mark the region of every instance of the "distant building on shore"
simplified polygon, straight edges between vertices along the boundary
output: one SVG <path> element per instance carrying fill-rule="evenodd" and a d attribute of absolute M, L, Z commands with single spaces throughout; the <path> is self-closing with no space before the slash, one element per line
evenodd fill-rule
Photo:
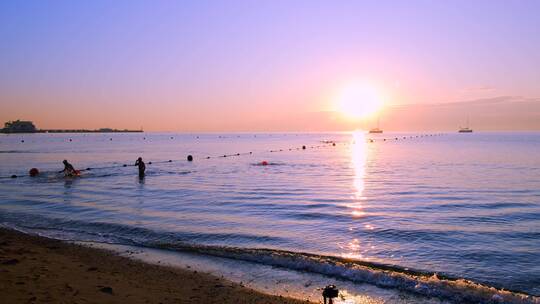
<path fill-rule="evenodd" d="M 17 120 L 15 121 L 11 121 L 4 123 L 4 127 L 1 131 L 4 133 L 34 133 L 38 131 L 32 121 L 25 121 Z"/>
<path fill-rule="evenodd" d="M 143 132 L 142 128 L 139 130 L 118 129 L 106 128 L 102 128 L 93 130 L 83 129 L 37 129 L 32 121 L 25 121 L 17 120 L 15 121 L 10 121 L 5 123 L 5 127 L 2 129 L 0 129 L 0 133 L 122 133 Z"/>

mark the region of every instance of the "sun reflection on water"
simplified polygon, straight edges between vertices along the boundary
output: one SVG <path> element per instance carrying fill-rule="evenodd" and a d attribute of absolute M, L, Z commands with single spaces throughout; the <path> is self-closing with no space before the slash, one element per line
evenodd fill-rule
<path fill-rule="evenodd" d="M 365 133 L 362 131 L 355 131 L 353 134 L 353 143 L 352 147 L 351 160 L 354 171 L 353 183 L 355 192 L 353 197 L 354 203 L 349 207 L 353 208 L 352 215 L 356 217 L 364 216 L 365 214 L 362 210 L 362 206 L 361 202 L 366 199 L 363 195 L 365 189 L 364 182 L 365 176 L 367 155 L 367 151 Z"/>
<path fill-rule="evenodd" d="M 351 196 L 352 203 L 347 206 L 351 209 L 350 213 L 352 217 L 361 221 L 366 218 L 367 214 L 364 210 L 363 205 L 366 199 L 364 192 L 365 188 L 366 167 L 368 155 L 367 142 L 365 131 L 356 131 L 352 133 L 351 164 L 353 171 L 353 192 Z M 375 248 L 370 243 L 365 243 L 357 238 L 353 238 L 351 241 L 340 246 L 344 252 L 342 254 L 343 257 L 355 259 L 369 260 L 369 258 L 366 254 L 368 250 Z M 364 223 L 359 226 L 348 228 L 352 232 L 358 229 L 374 230 L 374 225 Z"/>

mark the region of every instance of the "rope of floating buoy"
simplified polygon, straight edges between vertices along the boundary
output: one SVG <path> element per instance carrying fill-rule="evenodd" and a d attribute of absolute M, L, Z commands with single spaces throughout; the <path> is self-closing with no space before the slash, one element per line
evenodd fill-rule
<path fill-rule="evenodd" d="M 216 137 L 222 139 L 230 138 L 234 138 L 234 136 L 220 136 Z M 291 135 L 298 136 L 301 134 L 282 134 L 282 136 L 289 136 Z M 144 140 L 149 139 L 145 136 L 141 137 L 143 138 L 139 137 L 139 139 Z M 200 139 L 200 136 L 196 136 L 192 135 L 194 139 Z M 114 137 L 108 137 L 109 141 L 113 141 Z M 169 136 L 168 139 L 174 139 L 175 137 L 173 136 Z M 271 137 L 274 136 L 271 134 L 266 134 L 266 136 Z M 24 143 L 26 141 L 22 138 L 20 142 Z M 107 138 L 107 134 L 103 134 L 103 137 Z M 243 136 L 237 135 L 236 138 L 240 138 Z M 69 138 L 68 141 L 73 141 L 73 138 Z M 81 136 L 86 137 L 87 135 L 88 134 L 84 134 Z M 257 137 L 256 133 L 253 137 L 257 138 Z M 261 136 L 265 136 L 264 134 L 258 134 Z M 49 135 L 54 135 L 51 133 L 49 133 Z M 250 136 L 252 135 L 246 135 L 247 136 L 245 137 Z"/>
<path fill-rule="evenodd" d="M 436 134 L 424 134 L 412 136 L 413 135 L 406 137 L 408 136 L 402 136 L 401 138 L 397 137 L 391 138 L 370 138 L 365 141 L 367 141 L 371 143 L 382 140 L 383 141 L 392 140 L 398 140 L 420 138 L 424 137 L 443 136 L 446 134 L 442 133 L 438 133 Z"/>
<path fill-rule="evenodd" d="M 122 168 L 130 166 L 134 166 L 136 165 L 121 164 L 119 165 L 108 166 L 98 167 L 88 167 L 84 169 L 78 171 L 86 171 L 106 169 Z M 205 159 L 218 158 L 223 158 L 236 156 L 247 155 L 252 155 L 253 153 L 251 150 L 250 152 L 230 154 L 228 155 L 226 154 L 218 156 L 213 157 L 209 156 L 205 157 Z M 178 160 L 169 159 L 165 161 L 153 161 L 155 162 L 149 161 L 147 164 L 149 165 L 163 163 L 171 163 Z M 0 177 L 6 179 L 14 179 L 20 176 L 14 174 L 8 177 Z M 186 159 L 190 162 L 194 160 L 192 155 L 188 155 Z M 285 149 L 280 149 L 278 150 L 271 150 L 271 152 L 283 152 Z M 306 147 L 302 145 L 302 149 L 306 149 Z M 290 151 L 293 149 L 291 148 L 288 150 Z M 34 169 L 38 170 L 35 167 Z"/>
<path fill-rule="evenodd" d="M 337 143 L 333 141 L 322 141 L 326 145 L 309 146 L 309 150 L 310 149 L 325 147 L 334 147 L 338 145 L 338 144 L 345 145 L 355 144 L 355 141 L 351 142 L 347 142 Z M 135 166 L 136 165 L 122 164 L 118 165 L 99 167 L 89 167 L 85 169 L 81 169 L 80 171 L 86 171 L 119 168 L 131 166 Z M 252 155 L 253 153 L 251 150 L 250 152 L 230 154 L 225 154 L 217 156 L 207 156 L 202 159 L 223 158 L 246 155 Z M 301 150 L 307 150 L 308 146 L 302 145 L 301 147 L 264 151 L 261 153 L 268 152 L 273 153 L 286 151 Z M 183 160 L 176 160 L 168 159 L 170 160 L 158 161 L 150 161 L 147 163 L 148 165 L 169 163 L 181 161 Z M 29 176 L 37 176 L 39 172 L 38 168 L 32 168 L 29 172 Z M 446 134 L 428 134 L 416 135 L 415 138 L 421 137 L 434 136 L 441 136 Z M 14 179 L 25 175 L 16 175 L 14 174 L 10 176 L 0 177 L 0 179 Z M 365 140 L 370 143 L 381 140 L 381 138 L 369 138 Z M 188 155 L 186 158 L 188 162 L 192 162 L 194 159 L 192 155 Z M 32 171 L 33 169 L 37 170 L 38 173 L 33 175 Z M 382 141 L 386 141 L 390 138 L 382 138 Z M 399 140 L 399 138 L 395 136 L 394 140 Z M 408 139 L 405 135 L 402 139 Z M 409 136 L 409 138 L 413 139 L 413 136 Z"/>

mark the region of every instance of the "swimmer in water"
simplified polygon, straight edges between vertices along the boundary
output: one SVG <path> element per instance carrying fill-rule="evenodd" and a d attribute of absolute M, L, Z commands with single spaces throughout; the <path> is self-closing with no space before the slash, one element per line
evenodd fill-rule
<path fill-rule="evenodd" d="M 59 173 L 64 173 L 65 176 L 75 176 L 79 174 L 77 172 L 74 168 L 67 160 L 63 160 L 64 168 L 61 172 L 60 170 Z"/>
<path fill-rule="evenodd" d="M 140 156 L 136 161 L 135 164 L 135 166 L 138 166 L 139 172 L 139 177 L 141 178 L 145 176 L 145 168 L 146 170 L 145 164 Z"/>

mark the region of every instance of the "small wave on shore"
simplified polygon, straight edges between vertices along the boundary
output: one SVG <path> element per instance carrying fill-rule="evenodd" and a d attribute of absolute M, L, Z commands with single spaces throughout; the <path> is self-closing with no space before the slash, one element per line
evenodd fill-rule
<path fill-rule="evenodd" d="M 347 280 L 357 283 L 366 283 L 386 288 L 393 288 L 428 297 L 435 297 L 457 303 L 540 303 L 540 298 L 523 293 L 499 289 L 460 278 L 451 278 L 433 273 L 414 270 L 381 264 L 352 260 L 343 258 L 285 251 L 265 249 L 254 249 L 208 246 L 196 246 L 185 244 L 163 244 L 156 243 L 149 246 L 163 249 L 195 252 L 215 256 L 235 259 L 291 269 L 316 273 Z"/>
<path fill-rule="evenodd" d="M 13 225 L 3 225 L 10 228 L 49 237 L 72 241 L 93 242 L 126 245 L 165 250 L 173 252 L 184 252 L 248 262 L 297 271 L 322 275 L 355 283 L 366 283 L 379 287 L 407 292 L 420 296 L 430 298 L 436 298 L 454 303 L 485 303 L 536 304 L 540 303 L 540 298 L 529 294 L 501 289 L 482 284 L 462 278 L 455 278 L 427 271 L 417 270 L 396 266 L 345 258 L 282 250 L 205 245 L 189 242 L 197 238 L 212 239 L 216 238 L 231 237 L 226 235 L 209 234 L 205 236 L 200 235 L 161 233 L 145 229 L 112 224 L 95 224 L 110 232 L 104 233 L 101 228 L 92 233 L 92 225 L 86 225 L 88 229 L 83 232 L 81 228 L 86 226 L 82 223 L 64 222 L 55 224 L 55 229 L 32 224 L 27 226 Z M 251 238 L 256 236 L 245 235 Z"/>

